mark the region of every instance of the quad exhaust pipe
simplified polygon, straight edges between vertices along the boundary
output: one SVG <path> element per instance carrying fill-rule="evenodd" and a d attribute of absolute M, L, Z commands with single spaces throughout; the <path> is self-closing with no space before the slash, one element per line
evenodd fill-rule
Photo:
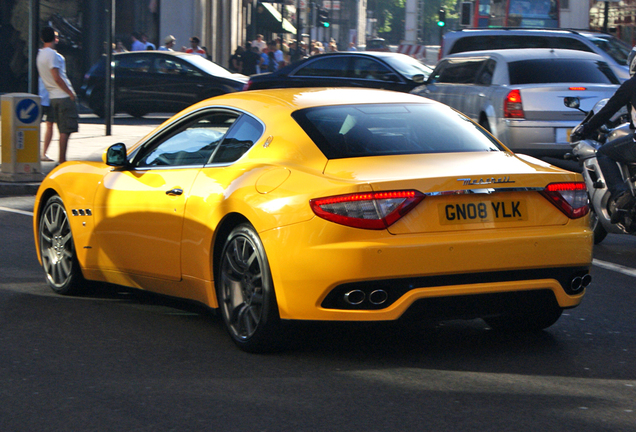
<path fill-rule="evenodd" d="M 371 292 L 368 296 L 364 291 L 360 290 L 352 290 L 345 293 L 343 297 L 345 302 L 350 305 L 354 306 L 358 306 L 362 304 L 367 300 L 371 305 L 378 306 L 382 305 L 387 302 L 388 298 L 388 293 L 384 290 L 378 289 Z"/>

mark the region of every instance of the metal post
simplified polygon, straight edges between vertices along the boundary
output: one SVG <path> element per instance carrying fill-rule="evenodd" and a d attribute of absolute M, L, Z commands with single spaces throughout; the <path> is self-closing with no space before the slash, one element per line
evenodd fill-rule
<path fill-rule="evenodd" d="M 609 33 L 608 30 L 608 25 L 609 5 L 609 1 L 605 1 L 604 13 L 603 28 L 603 33 Z"/>
<path fill-rule="evenodd" d="M 106 136 L 111 136 L 111 132 L 114 114 L 114 68 L 112 67 L 113 53 L 112 46 L 113 40 L 113 36 L 115 29 L 115 0 L 106 0 L 106 15 L 108 25 L 107 30 L 106 58 L 105 77 L 105 90 L 104 95 L 105 111 L 104 109 L 105 116 Z"/>
<path fill-rule="evenodd" d="M 38 74 L 36 61 L 39 45 L 39 0 L 30 0 L 29 19 L 29 60 L 28 83 L 28 89 L 29 93 L 37 95 L 39 93 L 38 84 Z"/>

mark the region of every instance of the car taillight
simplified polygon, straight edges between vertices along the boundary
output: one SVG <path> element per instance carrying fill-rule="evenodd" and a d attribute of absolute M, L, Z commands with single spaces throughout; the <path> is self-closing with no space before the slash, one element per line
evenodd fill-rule
<path fill-rule="evenodd" d="M 351 227 L 376 230 L 386 229 L 405 215 L 417 205 L 424 197 L 423 193 L 413 190 L 359 193 L 320 198 L 310 200 L 310 206 L 316 215 L 329 221 Z"/>
<path fill-rule="evenodd" d="M 571 219 L 581 218 L 589 213 L 589 205 L 587 192 L 585 183 L 581 182 L 567 182 L 565 183 L 552 183 L 547 186 L 542 193 L 552 203 Z"/>
<path fill-rule="evenodd" d="M 249 90 L 252 83 L 252 81 L 250 80 L 244 85 L 243 90 L 244 91 Z"/>
<path fill-rule="evenodd" d="M 504 118 L 508 118 L 523 119 L 525 116 L 523 111 L 523 107 L 520 93 L 521 92 L 517 89 L 510 91 L 507 96 L 504 102 Z"/>

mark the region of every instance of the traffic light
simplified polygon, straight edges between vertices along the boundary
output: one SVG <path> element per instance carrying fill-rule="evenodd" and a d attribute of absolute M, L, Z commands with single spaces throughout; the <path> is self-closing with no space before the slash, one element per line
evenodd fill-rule
<path fill-rule="evenodd" d="M 330 26 L 329 19 L 329 11 L 323 8 L 318 8 L 318 13 L 317 18 L 318 26 L 322 26 L 326 28 Z"/>
<path fill-rule="evenodd" d="M 440 9 L 438 13 L 438 20 L 437 25 L 440 27 L 444 27 L 445 25 L 445 11 L 444 9 Z"/>

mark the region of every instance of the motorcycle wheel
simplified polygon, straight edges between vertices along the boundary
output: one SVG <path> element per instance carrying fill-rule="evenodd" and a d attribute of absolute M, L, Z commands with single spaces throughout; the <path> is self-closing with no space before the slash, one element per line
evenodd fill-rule
<path fill-rule="evenodd" d="M 594 244 L 598 244 L 602 242 L 608 234 L 602 225 L 596 213 L 593 208 L 590 208 L 590 226 L 594 234 Z"/>

